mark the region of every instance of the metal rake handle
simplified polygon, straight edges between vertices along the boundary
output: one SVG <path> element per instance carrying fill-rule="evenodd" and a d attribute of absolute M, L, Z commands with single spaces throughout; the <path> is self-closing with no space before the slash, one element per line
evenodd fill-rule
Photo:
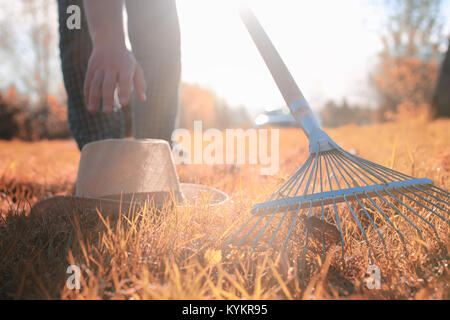
<path fill-rule="evenodd" d="M 296 121 L 301 127 L 310 140 L 310 152 L 317 152 L 320 144 L 320 150 L 337 148 L 337 146 L 322 129 L 317 119 L 314 115 L 309 105 L 285 64 L 267 34 L 250 8 L 246 7 L 241 8 L 241 18 L 271 73 L 283 97 Z"/>

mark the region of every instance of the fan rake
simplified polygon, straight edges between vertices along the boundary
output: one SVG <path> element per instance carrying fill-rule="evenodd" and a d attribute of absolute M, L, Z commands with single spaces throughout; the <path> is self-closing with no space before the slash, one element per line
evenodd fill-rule
<path fill-rule="evenodd" d="M 414 230 L 421 242 L 425 243 L 423 235 L 426 229 L 440 241 L 439 231 L 435 224 L 436 220 L 442 220 L 448 226 L 450 193 L 434 185 L 430 179 L 413 177 L 364 159 L 342 149 L 323 131 L 302 94 L 272 43 L 255 16 L 248 8 L 241 12 L 241 16 L 294 117 L 308 137 L 310 144 L 310 154 L 305 163 L 265 202 L 256 204 L 252 209 L 252 215 L 226 243 L 239 247 L 250 245 L 252 249 L 261 245 L 271 247 L 275 244 L 284 251 L 290 242 L 303 244 L 303 259 L 306 255 L 311 237 L 317 239 L 316 250 L 322 254 L 322 259 L 329 244 L 341 245 L 343 254 L 349 238 L 346 234 L 356 237 L 367 244 L 371 261 L 373 247 L 381 247 L 387 252 L 385 233 L 394 234 L 406 250 L 407 232 Z M 303 229 L 303 241 L 292 240 L 292 235 Z"/>

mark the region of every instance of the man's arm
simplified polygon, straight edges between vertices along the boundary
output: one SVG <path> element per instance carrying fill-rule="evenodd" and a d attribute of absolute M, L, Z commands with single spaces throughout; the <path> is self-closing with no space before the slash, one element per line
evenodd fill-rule
<path fill-rule="evenodd" d="M 114 97 L 114 90 L 119 83 L 119 96 L 120 104 L 124 105 L 128 103 L 133 85 L 137 96 L 142 101 L 146 101 L 146 85 L 143 72 L 132 53 L 126 49 L 123 28 L 123 18 L 122 14 L 123 6 L 123 0 L 84 0 L 85 12 L 93 45 L 93 49 L 89 61 L 85 79 L 84 88 L 85 103 L 88 111 L 94 113 L 98 110 L 101 98 L 103 98 L 103 113 L 109 113 L 113 111 Z"/>

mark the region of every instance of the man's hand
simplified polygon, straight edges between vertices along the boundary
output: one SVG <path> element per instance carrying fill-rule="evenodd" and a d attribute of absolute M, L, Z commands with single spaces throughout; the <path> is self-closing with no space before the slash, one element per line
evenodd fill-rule
<path fill-rule="evenodd" d="M 89 112 L 94 113 L 99 109 L 100 99 L 103 98 L 103 112 L 107 114 L 113 111 L 115 89 L 119 86 L 119 100 L 121 105 L 126 105 L 129 101 L 133 85 L 137 97 L 142 101 L 146 101 L 146 85 L 142 69 L 137 62 L 133 54 L 126 49 L 123 28 L 123 0 L 85 0 L 83 1 L 90 33 L 93 44 L 93 50 L 90 57 L 86 74 L 84 86 L 84 95 L 86 108 Z"/>
<path fill-rule="evenodd" d="M 89 112 L 94 113 L 99 109 L 100 103 L 100 99 L 103 98 L 103 106 L 102 110 L 106 114 L 113 112 L 114 98 L 114 93 L 118 84 L 119 89 L 119 101 L 122 106 L 129 102 L 133 85 L 136 94 L 139 100 L 146 101 L 146 84 L 142 69 L 135 59 L 134 55 L 123 46 L 106 46 L 94 44 L 94 48 L 90 57 L 84 85 L 84 94 L 86 107 Z"/>

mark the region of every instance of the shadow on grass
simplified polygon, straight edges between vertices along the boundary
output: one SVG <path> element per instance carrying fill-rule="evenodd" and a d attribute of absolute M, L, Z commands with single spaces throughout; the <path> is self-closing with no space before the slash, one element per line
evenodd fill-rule
<path fill-rule="evenodd" d="M 84 212 L 50 212 L 40 215 L 29 215 L 31 205 L 40 199 L 56 194 L 66 193 L 71 194 L 74 188 L 73 184 L 53 185 L 42 185 L 26 182 L 19 182 L 13 179 L 7 180 L 3 178 L 0 182 L 0 286 L 0 299 L 59 299 L 67 277 L 66 271 L 69 264 L 67 259 L 68 249 L 72 251 L 74 255 L 82 254 L 78 239 L 88 234 L 93 241 L 92 236 L 104 230 L 104 226 L 96 214 Z M 78 229 L 87 234 L 77 234 Z"/>

